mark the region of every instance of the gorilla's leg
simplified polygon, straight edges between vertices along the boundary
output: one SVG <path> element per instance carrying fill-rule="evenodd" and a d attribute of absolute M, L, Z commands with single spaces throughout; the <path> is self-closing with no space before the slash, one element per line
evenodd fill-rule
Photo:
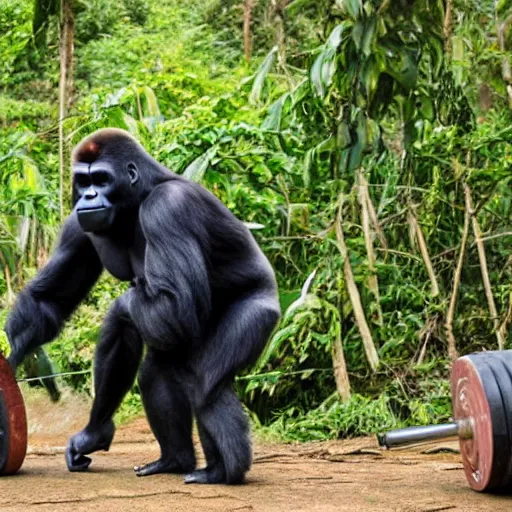
<path fill-rule="evenodd" d="M 115 429 L 112 417 L 123 398 L 134 382 L 136 374 L 142 355 L 142 342 L 138 332 L 127 316 L 118 298 L 108 313 L 103 325 L 95 356 L 95 395 L 88 425 L 70 439 L 66 452 L 66 461 L 70 471 L 85 471 L 91 462 L 90 458 L 84 456 L 98 450 L 108 450 L 112 441 Z"/>
<path fill-rule="evenodd" d="M 208 432 L 208 431 L 198 419 L 197 424 L 198 431 L 206 462 L 206 469 L 210 469 L 217 468 L 220 464 L 222 467 L 222 459 L 216 445 L 215 440 Z"/>
<path fill-rule="evenodd" d="M 146 476 L 159 473 L 185 473 L 193 470 L 196 466 L 196 459 L 192 439 L 192 413 L 189 401 L 177 376 L 180 370 L 178 361 L 173 361 L 173 354 L 166 354 L 150 348 L 141 368 L 139 376 L 139 384 L 146 413 L 152 430 L 159 443 L 161 451 L 161 457 L 157 461 L 133 468 L 138 476 Z"/>
<path fill-rule="evenodd" d="M 236 484 L 243 483 L 245 474 L 250 468 L 252 459 L 248 420 L 240 402 L 233 391 L 231 384 L 227 384 L 217 391 L 215 398 L 212 402 L 205 406 L 197 413 L 198 423 L 203 431 L 201 438 L 207 460 L 207 467 L 188 474 L 185 478 L 185 483 L 201 483 L 210 484 L 221 483 Z"/>
<path fill-rule="evenodd" d="M 206 469 L 196 471 L 186 476 L 185 481 L 189 483 L 218 483 L 223 482 L 231 484 L 243 483 L 245 474 L 251 466 L 251 451 L 248 421 L 241 405 L 232 388 L 233 377 L 237 370 L 251 362 L 260 354 L 279 318 L 279 312 L 277 304 L 262 297 L 255 297 L 240 302 L 230 307 L 205 345 L 204 350 L 193 364 L 198 381 L 195 386 L 190 385 L 194 407 L 200 427 L 204 431 L 201 437 L 208 464 Z"/>

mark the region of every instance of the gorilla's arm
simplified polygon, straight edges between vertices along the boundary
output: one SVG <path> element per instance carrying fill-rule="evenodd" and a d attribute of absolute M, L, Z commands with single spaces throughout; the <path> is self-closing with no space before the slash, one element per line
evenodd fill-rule
<path fill-rule="evenodd" d="M 22 362 L 26 354 L 56 337 L 65 321 L 84 298 L 101 273 L 102 265 L 94 248 L 78 224 L 73 213 L 66 221 L 62 229 L 58 245 L 50 260 L 31 282 L 19 294 L 5 326 L 5 331 L 11 346 L 10 362 L 14 369 Z"/>
<path fill-rule="evenodd" d="M 132 318 L 143 338 L 147 340 L 156 347 L 181 340 L 187 340 L 193 343 L 201 339 L 211 306 L 211 294 L 205 252 L 200 244 L 207 239 L 201 205 L 201 197 L 187 182 L 172 181 L 157 186 L 143 204 L 140 213 L 140 220 L 147 243 L 145 257 L 145 276 L 137 279 L 130 303 L 130 311 Z"/>

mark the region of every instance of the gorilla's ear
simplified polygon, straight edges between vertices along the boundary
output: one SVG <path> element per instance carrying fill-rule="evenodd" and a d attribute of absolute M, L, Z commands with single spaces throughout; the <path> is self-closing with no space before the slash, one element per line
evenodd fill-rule
<path fill-rule="evenodd" d="M 130 177 L 130 181 L 131 185 L 133 185 L 137 183 L 139 179 L 139 175 L 136 164 L 132 162 L 131 162 L 127 165 L 127 169 Z"/>

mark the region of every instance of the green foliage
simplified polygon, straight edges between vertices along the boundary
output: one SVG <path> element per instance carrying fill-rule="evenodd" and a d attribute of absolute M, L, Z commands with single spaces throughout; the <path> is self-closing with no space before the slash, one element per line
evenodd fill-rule
<path fill-rule="evenodd" d="M 264 434 L 276 434 L 282 439 L 289 441 L 305 441 L 344 438 L 378 433 L 391 429 L 417 425 L 426 425 L 441 421 L 448 421 L 450 413 L 449 389 L 446 380 L 433 380 L 423 384 L 422 401 L 406 396 L 395 389 L 390 389 L 391 393 L 384 392 L 374 399 L 355 393 L 347 403 L 340 402 L 335 392 L 316 408 L 300 412 L 294 408 L 290 408 L 268 427 L 260 428 Z"/>
<path fill-rule="evenodd" d="M 114 2 L 109 0 L 81 0 L 76 3 L 76 10 L 75 37 L 79 42 L 86 43 L 104 36 L 113 34 L 118 29 L 117 25 L 121 20 L 124 13 L 118 2 Z"/>
<path fill-rule="evenodd" d="M 150 10 L 148 3 L 144 0 L 123 0 L 123 4 L 127 15 L 132 23 L 142 26 L 147 22 Z"/>
<path fill-rule="evenodd" d="M 212 50 L 229 65 L 234 66 L 240 62 L 243 51 L 243 34 L 244 2 L 237 0 L 213 0 L 208 3 L 203 19 L 215 32 L 215 38 Z M 291 11 L 292 5 L 290 5 L 290 15 L 287 9 L 281 14 L 283 21 L 289 58 L 293 64 L 298 66 L 303 64 L 305 55 L 317 45 L 321 31 L 321 25 L 315 22 L 327 15 L 327 6 L 329 1 L 319 0 L 308 6 Z M 252 13 L 252 53 L 257 56 L 265 56 L 276 43 L 278 27 L 276 17 L 280 15 L 281 7 L 285 2 L 270 0 L 258 0 L 254 5 Z"/>
<path fill-rule="evenodd" d="M 445 322 L 464 222 L 463 184 L 470 186 L 477 218 L 484 236 L 488 271 L 500 320 L 506 324 L 512 298 L 510 249 L 511 187 L 510 113 L 506 108 L 506 84 L 501 74 L 504 54 L 493 44 L 495 6 L 491 2 L 457 3 L 451 55 L 444 52 L 442 3 L 365 0 L 322 1 L 294 0 L 280 13 L 275 10 L 279 2 L 259 1 L 253 14 L 253 63 L 243 63 L 242 39 L 243 1 L 125 1 L 93 0 L 77 9 L 76 91 L 72 113 L 64 123 L 70 146 L 100 126 L 117 126 L 131 131 L 162 164 L 205 185 L 248 225 L 275 268 L 284 317 L 258 362 L 236 381 L 239 393 L 263 430 L 291 440 L 323 439 L 372 433 L 390 427 L 443 421 L 450 416 Z M 49 256 L 59 224 L 55 193 L 58 188 L 55 85 L 59 81 L 54 26 L 49 25 L 47 54 L 29 53 L 36 66 L 25 63 L 31 39 L 32 3 L 6 1 L 0 7 L 0 78 L 4 91 L 0 97 L 0 297 L 0 326 L 13 295 Z M 90 392 L 94 343 L 108 306 L 127 286 L 105 275 L 48 350 L 59 371 L 85 371 L 84 375 L 62 377 L 69 386 Z M 454 333 L 460 353 L 496 347 L 494 320 L 488 310 L 474 237 L 471 233 L 459 288 Z M 369 368 L 345 282 L 344 264 L 336 234 L 341 194 L 345 198 L 341 210 L 348 255 L 381 364 L 376 373 Z M 370 198 L 386 243 L 375 237 L 376 267 L 370 268 L 358 190 L 358 173 L 368 180 Z M 342 343 L 353 396 L 346 404 L 338 398 L 333 370 L 333 341 Z M 408 215 L 412 207 L 423 234 L 441 292 L 434 298 L 429 275 Z M 116 418 L 122 422 L 142 409 L 136 385 Z M 482 109 L 478 94 L 484 79 L 497 108 Z M 278 39 L 277 14 L 284 20 L 286 59 Z M 377 276 L 380 298 L 378 302 L 368 286 L 368 277 Z M 0 350 L 7 350 L 6 337 L 0 333 Z"/>
<path fill-rule="evenodd" d="M 32 12 L 31 5 L 27 2 L 19 2 L 15 0 L 5 0 L 0 3 L 0 54 L 2 57 L 0 60 L 0 84 L 4 85 L 11 79 L 11 74 L 18 69 L 18 55 L 24 53 L 31 40 L 32 30 L 31 24 L 32 20 Z"/>

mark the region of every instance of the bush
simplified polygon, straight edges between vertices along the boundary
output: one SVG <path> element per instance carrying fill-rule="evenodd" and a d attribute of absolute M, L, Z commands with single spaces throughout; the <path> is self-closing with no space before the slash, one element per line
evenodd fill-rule
<path fill-rule="evenodd" d="M 146 24 L 149 15 L 150 9 L 148 3 L 144 0 L 123 0 L 123 4 L 127 15 L 130 19 L 132 23 L 142 26 Z"/>

